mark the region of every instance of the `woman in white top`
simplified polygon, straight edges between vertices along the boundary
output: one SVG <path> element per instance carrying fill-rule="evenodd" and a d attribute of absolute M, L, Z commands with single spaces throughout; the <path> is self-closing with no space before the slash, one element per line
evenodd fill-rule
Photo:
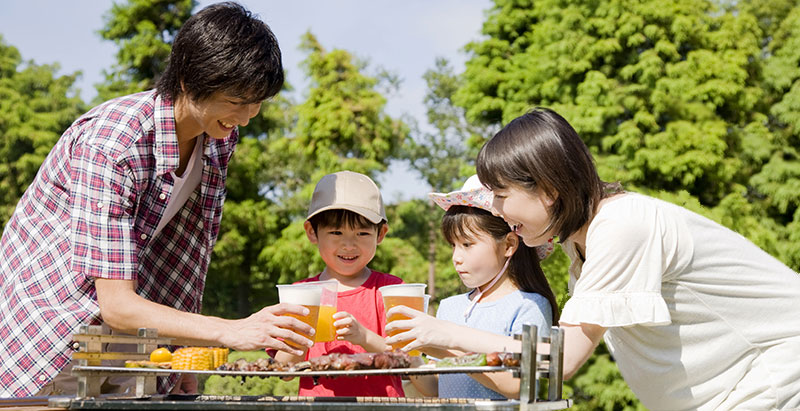
<path fill-rule="evenodd" d="M 568 122 L 552 110 L 537 109 L 510 122 L 481 149 L 476 163 L 480 180 L 494 191 L 494 208 L 530 247 L 541 245 L 556 234 L 572 262 L 569 270 L 571 297 L 563 310 L 559 324 L 565 328 L 565 378 L 577 372 L 604 336 L 626 382 L 647 408 L 668 410 L 691 409 L 713 410 L 728 409 L 768 410 L 800 407 L 800 276 L 742 236 L 710 220 L 678 206 L 649 197 L 622 191 L 619 185 L 601 182 L 588 149 Z"/>

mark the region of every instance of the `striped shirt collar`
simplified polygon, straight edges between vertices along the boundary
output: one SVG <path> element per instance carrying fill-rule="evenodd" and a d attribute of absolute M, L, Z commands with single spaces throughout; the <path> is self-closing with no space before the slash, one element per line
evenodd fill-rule
<path fill-rule="evenodd" d="M 174 114 L 174 105 L 172 101 L 156 94 L 155 99 L 154 118 L 156 141 L 156 173 L 162 175 L 172 172 L 179 167 L 180 157 Z M 238 140 L 238 128 L 233 130 L 228 138 L 220 139 L 209 138 L 204 132 L 199 138 L 204 138 L 203 158 L 204 164 L 220 169 L 227 167 L 228 162 Z"/>

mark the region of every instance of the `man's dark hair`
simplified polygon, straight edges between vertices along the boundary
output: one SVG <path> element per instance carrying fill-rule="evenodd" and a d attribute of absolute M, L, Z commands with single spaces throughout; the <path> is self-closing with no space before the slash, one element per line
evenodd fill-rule
<path fill-rule="evenodd" d="M 175 38 L 167 67 L 156 86 L 158 94 L 174 101 L 185 92 L 191 100 L 202 101 L 221 91 L 231 97 L 242 99 L 241 103 L 257 103 L 277 94 L 283 86 L 284 76 L 279 45 L 270 28 L 241 5 L 231 2 L 225 2 L 208 6 L 189 18 L 181 28 Z"/>
<path fill-rule="evenodd" d="M 318 227 L 332 227 L 336 228 L 347 227 L 352 229 L 365 228 L 375 228 L 376 232 L 380 233 L 380 229 L 387 222 L 383 221 L 377 224 L 373 223 L 360 214 L 349 210 L 341 209 L 331 209 L 319 213 L 310 218 L 309 221 L 315 233 L 317 233 Z"/>

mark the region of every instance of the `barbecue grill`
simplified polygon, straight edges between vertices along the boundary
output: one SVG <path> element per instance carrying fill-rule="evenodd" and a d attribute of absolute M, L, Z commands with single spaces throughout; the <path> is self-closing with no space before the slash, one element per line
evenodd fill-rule
<path fill-rule="evenodd" d="M 137 336 L 108 335 L 98 326 L 83 326 L 73 339 L 80 348 L 74 353 L 72 374 L 78 377 L 78 392 L 75 398 L 54 397 L 49 400 L 49 406 L 78 410 L 227 410 L 232 409 L 253 410 L 343 410 L 380 408 L 384 410 L 406 410 L 416 408 L 430 410 L 552 410 L 570 408 L 571 400 L 562 398 L 563 329 L 552 327 L 550 337 L 538 337 L 536 326 L 524 325 L 522 334 L 514 337 L 523 341 L 519 367 L 493 366 L 381 369 L 317 371 L 214 371 L 129 368 L 103 365 L 103 360 L 145 360 L 158 345 L 181 344 L 177 340 L 170 338 L 159 338 L 155 329 L 140 329 Z M 160 395 L 156 394 L 156 377 L 179 373 L 201 375 L 277 377 L 334 377 L 343 378 L 366 375 L 397 375 L 406 376 L 432 374 L 510 372 L 520 379 L 520 400 L 504 400 L 373 397 L 335 397 Z M 100 396 L 100 388 L 102 377 L 127 376 L 136 378 L 135 391 L 132 396 Z M 137 353 L 105 352 L 106 343 L 137 344 Z M 539 379 L 548 381 L 548 391 L 545 398 L 537 398 L 536 383 Z M 550 350 L 545 354 L 537 353 L 536 347 L 538 343 L 550 343 Z"/>

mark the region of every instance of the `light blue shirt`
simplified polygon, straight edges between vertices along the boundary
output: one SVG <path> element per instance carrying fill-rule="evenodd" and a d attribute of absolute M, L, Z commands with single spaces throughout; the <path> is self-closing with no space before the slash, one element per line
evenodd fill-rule
<path fill-rule="evenodd" d="M 453 322 L 457 324 L 501 335 L 511 335 L 521 333 L 523 324 L 530 324 L 538 327 L 539 336 L 548 336 L 552 322 L 552 313 L 549 301 L 543 296 L 537 293 L 515 291 L 498 300 L 484 303 L 478 303 L 474 308 L 468 319 L 464 319 L 464 313 L 471 302 L 467 294 L 462 294 L 447 298 L 441 301 L 437 313 L 437 318 Z M 506 399 L 502 395 L 485 387 L 466 374 L 441 374 L 439 378 L 439 398 L 473 398 Z"/>

